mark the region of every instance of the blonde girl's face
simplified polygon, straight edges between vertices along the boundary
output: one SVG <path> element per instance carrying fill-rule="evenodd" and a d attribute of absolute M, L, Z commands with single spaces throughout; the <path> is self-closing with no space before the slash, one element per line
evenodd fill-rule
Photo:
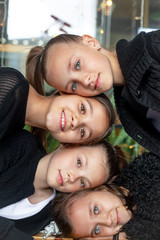
<path fill-rule="evenodd" d="M 98 101 L 96 99 L 83 97 L 81 96 L 70 94 L 65 94 L 60 96 L 55 97 L 53 102 L 50 106 L 46 119 L 46 126 L 53 136 L 55 138 L 61 142 L 66 143 L 79 143 L 88 142 L 94 139 L 103 135 L 109 127 L 109 117 L 106 110 L 102 104 Z"/>
<path fill-rule="evenodd" d="M 83 96 L 93 96 L 99 94 L 108 90 L 112 88 L 113 82 L 113 78 L 111 65 L 109 59 L 103 54 L 99 50 L 100 46 L 96 39 L 84 37 L 81 44 L 71 42 L 66 44 L 67 43 L 62 43 L 54 45 L 49 49 L 48 54 L 46 65 L 46 80 L 48 84 L 59 90 L 64 92 L 77 94 Z"/>
<path fill-rule="evenodd" d="M 51 155 L 50 163 L 48 168 L 47 177 L 47 182 L 49 186 L 62 192 L 71 192 L 85 189 L 94 187 L 100 185 L 106 181 L 109 176 L 109 172 L 106 161 L 107 163 L 106 155 L 104 149 L 100 146 L 73 146 L 75 147 L 63 148 L 58 150 Z"/>

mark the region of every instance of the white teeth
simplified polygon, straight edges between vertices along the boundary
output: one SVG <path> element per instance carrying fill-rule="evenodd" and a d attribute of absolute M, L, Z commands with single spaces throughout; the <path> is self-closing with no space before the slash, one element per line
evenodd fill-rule
<path fill-rule="evenodd" d="M 65 123 L 65 118 L 63 110 L 62 113 L 62 119 L 61 123 L 62 125 L 62 129 L 64 129 Z"/>

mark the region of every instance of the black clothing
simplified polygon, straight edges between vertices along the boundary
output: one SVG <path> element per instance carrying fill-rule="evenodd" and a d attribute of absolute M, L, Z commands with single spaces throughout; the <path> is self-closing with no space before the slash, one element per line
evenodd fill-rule
<path fill-rule="evenodd" d="M 0 239 L 3 240 L 15 240 L 13 239 L 18 240 L 33 240 L 33 238 L 32 237 L 25 234 L 16 228 L 15 229 L 14 222 L 2 217 L 0 217 Z"/>
<path fill-rule="evenodd" d="M 118 181 L 120 185 L 128 189 L 132 195 L 133 199 L 134 206 L 136 206 L 136 210 L 133 211 L 133 218 L 123 227 L 123 231 L 126 233 L 128 238 L 132 240 L 159 240 L 160 238 L 160 158 L 156 155 L 152 153 L 145 153 L 133 159 L 135 160 L 129 164 L 126 169 L 124 169 Z"/>
<path fill-rule="evenodd" d="M 121 122 L 126 132 L 136 141 L 145 148 L 151 151 L 160 156 L 160 137 L 159 133 L 153 126 L 150 120 L 146 119 L 146 115 L 149 108 L 158 112 L 160 112 L 160 30 L 148 33 L 142 32 L 135 37 L 132 41 L 127 41 L 123 39 L 118 42 L 116 46 L 116 50 L 118 59 L 125 81 L 125 86 L 114 86 L 114 94 L 117 111 Z"/>
<path fill-rule="evenodd" d="M 29 132 L 23 129 L 25 121 L 26 106 L 27 102 L 29 88 L 29 84 L 21 73 L 14 69 L 5 67 L 7 68 L 0 68 L 0 157 L 1 161 L 0 168 L 0 208 L 4 207 L 17 202 L 33 194 L 34 192 L 34 188 L 33 183 L 36 171 L 39 160 L 47 154 L 41 143 Z M 21 230 L 30 235 L 32 235 L 38 232 L 52 220 L 50 213 L 50 203 L 40 211 L 40 212 L 33 216 L 18 220 L 13 220 L 11 221 L 0 217 L 0 232 L 2 232 L 1 236 L 3 236 L 4 230 L 6 235 L 3 239 L 9 240 L 13 238 L 12 232 L 15 234 L 14 239 L 19 239 L 19 238 L 28 240 L 33 238 L 24 234 L 24 237 L 20 236 L 24 233 L 18 231 Z M 17 228 L 14 227 L 14 223 Z"/>

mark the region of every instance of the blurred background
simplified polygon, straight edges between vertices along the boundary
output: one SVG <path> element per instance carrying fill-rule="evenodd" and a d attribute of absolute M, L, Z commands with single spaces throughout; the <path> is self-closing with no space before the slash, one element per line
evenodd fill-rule
<path fill-rule="evenodd" d="M 160 28 L 160 0 L 58 0 L 0 0 L 0 66 L 8 66 L 16 68 L 25 75 L 25 63 L 28 52 L 34 45 L 43 45 L 51 38 L 62 33 L 68 33 L 80 35 L 88 34 L 98 39 L 102 46 L 108 49 L 114 48 L 119 39 L 123 38 L 130 40 L 138 33 L 141 31 L 151 31 Z M 116 125 L 108 139 L 113 144 L 120 144 L 128 155 L 128 159 L 130 160 L 139 153 L 144 150 L 131 138 L 126 134 L 117 116 Z M 58 143 L 48 133 L 48 151 L 54 150 Z M 114 105 L 114 101 L 111 90 L 107 95 L 109 96 Z M 46 84 L 46 92 L 50 91 L 50 87 Z"/>

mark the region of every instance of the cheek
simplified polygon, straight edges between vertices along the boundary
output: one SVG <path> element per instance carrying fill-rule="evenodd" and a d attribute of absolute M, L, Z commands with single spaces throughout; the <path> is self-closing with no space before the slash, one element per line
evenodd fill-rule
<path fill-rule="evenodd" d="M 72 143 L 77 143 L 81 141 L 79 140 L 78 135 L 76 129 L 75 131 L 67 131 L 63 136 L 63 140 L 64 138 L 65 142 Z"/>
<path fill-rule="evenodd" d="M 51 168 L 48 172 L 47 177 L 47 181 L 50 187 L 51 187 L 55 188 L 57 184 L 56 181 L 56 173 L 53 169 L 53 172 Z"/>
<path fill-rule="evenodd" d="M 95 176 L 92 182 L 93 182 L 93 187 L 99 186 L 100 185 L 106 182 L 107 178 L 106 173 L 105 174 L 101 174 L 98 176 L 95 174 L 99 171 L 97 170 L 94 175 Z M 99 173 L 102 173 L 100 170 Z"/>
<path fill-rule="evenodd" d="M 80 190 L 80 186 L 79 188 L 78 185 L 75 183 L 71 183 L 73 184 L 70 184 L 66 187 L 65 191 L 68 192 L 74 192 Z"/>

